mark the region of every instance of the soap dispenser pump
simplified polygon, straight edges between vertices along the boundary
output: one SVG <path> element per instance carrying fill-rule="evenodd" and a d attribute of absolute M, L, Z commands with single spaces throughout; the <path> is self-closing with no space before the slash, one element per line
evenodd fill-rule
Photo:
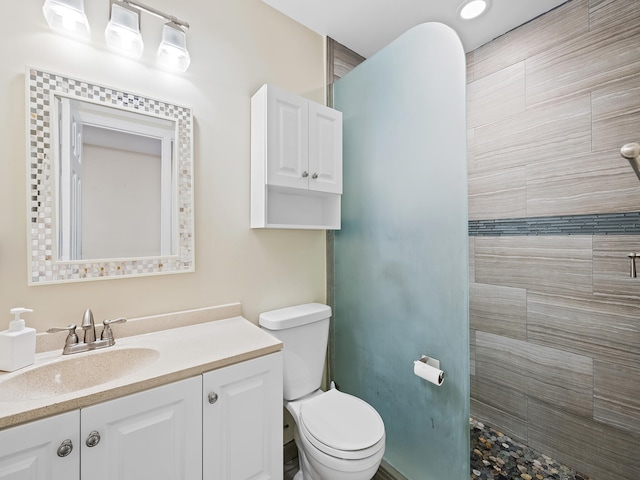
<path fill-rule="evenodd" d="M 36 333 L 35 329 L 26 327 L 25 322 L 20 316 L 24 313 L 32 312 L 33 310 L 21 307 L 10 309 L 10 314 L 14 315 L 14 319 L 10 322 L 8 330 L 0 332 L 0 370 L 7 372 L 11 372 L 27 366 L 33 364 L 35 360 L 35 351 Z"/>

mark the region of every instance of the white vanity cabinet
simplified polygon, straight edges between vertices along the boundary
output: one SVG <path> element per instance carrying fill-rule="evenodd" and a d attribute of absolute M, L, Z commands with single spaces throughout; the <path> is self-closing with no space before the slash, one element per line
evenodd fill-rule
<path fill-rule="evenodd" d="M 11 428 L 0 430 L 0 480 L 80 480 L 80 433 L 79 428 L 80 412 L 76 410 Z"/>
<path fill-rule="evenodd" d="M 142 479 L 167 480 L 200 480 L 202 476 L 202 428 L 201 377 L 198 376 L 87 407 L 81 410 L 81 431 L 82 447 L 81 478 L 93 480 L 138 480 Z"/>
<path fill-rule="evenodd" d="M 265 85 L 251 98 L 251 228 L 283 228 L 340 229 L 340 201 L 342 190 L 342 113 L 271 85 Z"/>
<path fill-rule="evenodd" d="M 139 480 L 143 479 L 164 480 L 281 480 L 283 476 L 282 445 L 282 352 L 279 351 L 182 380 L 0 431 L 0 480 Z"/>
<path fill-rule="evenodd" d="M 282 377 L 282 353 L 278 352 L 203 374 L 203 480 L 281 480 L 283 476 L 282 441 Z"/>

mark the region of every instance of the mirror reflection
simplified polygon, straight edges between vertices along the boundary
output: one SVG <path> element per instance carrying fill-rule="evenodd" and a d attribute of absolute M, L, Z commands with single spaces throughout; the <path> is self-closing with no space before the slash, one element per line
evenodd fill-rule
<path fill-rule="evenodd" d="M 56 146 L 58 258 L 64 260 L 139 257 L 175 254 L 173 211 L 175 195 L 174 143 L 176 126 L 174 121 L 138 114 L 55 95 L 58 122 Z"/>
<path fill-rule="evenodd" d="M 194 271 L 193 202 L 192 188 L 193 180 L 193 122 L 191 109 L 129 92 L 27 67 L 26 81 L 28 100 L 28 174 L 30 285 Z"/>

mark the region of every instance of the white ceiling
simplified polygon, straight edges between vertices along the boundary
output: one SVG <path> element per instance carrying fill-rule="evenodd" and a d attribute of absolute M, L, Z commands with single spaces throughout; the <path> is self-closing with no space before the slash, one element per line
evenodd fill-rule
<path fill-rule="evenodd" d="M 457 17 L 457 10 L 463 0 L 263 0 L 264 2 L 318 33 L 330 37 L 367 58 L 374 54 L 410 28 L 421 23 L 434 21 L 443 23 L 454 29 L 460 37 L 465 51 L 469 52 L 514 28 L 552 9 L 569 0 L 490 0 L 490 8 L 485 14 L 474 20 L 462 20 Z"/>

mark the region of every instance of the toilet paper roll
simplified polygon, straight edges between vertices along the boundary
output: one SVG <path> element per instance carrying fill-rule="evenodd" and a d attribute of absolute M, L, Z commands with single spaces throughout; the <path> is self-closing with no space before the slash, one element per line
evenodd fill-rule
<path fill-rule="evenodd" d="M 438 386 L 442 385 L 444 378 L 444 372 L 438 368 L 427 363 L 431 360 L 427 357 L 423 357 L 423 358 L 414 362 L 414 374 Z"/>

